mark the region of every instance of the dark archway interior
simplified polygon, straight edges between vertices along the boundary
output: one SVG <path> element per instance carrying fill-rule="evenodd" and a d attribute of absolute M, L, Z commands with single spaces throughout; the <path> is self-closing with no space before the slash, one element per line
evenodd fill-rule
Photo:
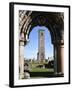
<path fill-rule="evenodd" d="M 24 36 L 28 35 L 28 39 L 29 37 L 29 35 L 31 31 L 33 28 L 34 27 L 38 25 L 40 26 L 44 26 L 48 28 L 49 28 L 51 34 L 52 42 L 53 43 L 58 43 L 56 42 L 62 39 L 63 39 L 63 34 L 64 30 L 63 32 L 64 28 L 64 13 L 62 12 L 48 12 L 34 11 L 26 11 L 26 14 L 25 14 L 24 18 L 28 17 L 26 18 L 28 19 L 29 17 L 29 21 L 26 20 L 21 29 L 21 33 L 24 32 Z M 26 22 L 26 26 L 24 31 L 24 26 Z M 24 12 L 25 12 L 25 11 L 21 11 Z M 25 36 L 24 38 L 26 38 Z"/>

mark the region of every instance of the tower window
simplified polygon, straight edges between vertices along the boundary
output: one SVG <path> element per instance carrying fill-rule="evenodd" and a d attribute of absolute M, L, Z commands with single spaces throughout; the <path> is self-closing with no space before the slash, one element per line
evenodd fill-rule
<path fill-rule="evenodd" d="M 43 33 L 41 33 L 41 36 L 43 36 Z"/>

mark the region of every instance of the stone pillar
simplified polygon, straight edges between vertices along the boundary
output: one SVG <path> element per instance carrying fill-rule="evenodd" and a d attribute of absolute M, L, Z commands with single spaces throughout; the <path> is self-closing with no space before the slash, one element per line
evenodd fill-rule
<path fill-rule="evenodd" d="M 56 43 L 54 46 L 54 70 L 55 74 L 60 74 L 58 75 L 64 74 L 64 44 L 62 43 L 63 44 L 59 43 Z"/>
<path fill-rule="evenodd" d="M 57 48 L 58 47 L 54 46 L 54 73 L 57 74 Z"/>
<path fill-rule="evenodd" d="M 23 32 L 20 36 L 19 45 L 19 79 L 23 79 L 24 77 L 24 35 Z"/>
<path fill-rule="evenodd" d="M 19 52 L 19 65 L 20 73 L 19 77 L 20 79 L 24 78 L 24 42 L 20 41 Z"/>
<path fill-rule="evenodd" d="M 57 46 L 57 73 L 60 74 L 64 74 L 64 45 L 61 45 Z"/>

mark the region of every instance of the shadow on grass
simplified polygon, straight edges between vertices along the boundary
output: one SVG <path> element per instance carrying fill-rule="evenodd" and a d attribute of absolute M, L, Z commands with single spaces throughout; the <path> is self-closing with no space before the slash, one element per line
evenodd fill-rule
<path fill-rule="evenodd" d="M 30 72 L 30 77 L 64 77 L 64 75 L 62 74 L 54 74 L 54 72 Z"/>

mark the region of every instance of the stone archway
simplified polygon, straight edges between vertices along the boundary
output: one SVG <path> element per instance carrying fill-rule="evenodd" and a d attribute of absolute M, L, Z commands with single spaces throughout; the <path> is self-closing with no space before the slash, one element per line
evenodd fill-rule
<path fill-rule="evenodd" d="M 58 74 L 64 74 L 64 70 L 63 72 L 64 69 L 63 64 L 64 56 L 63 58 L 64 54 L 63 56 L 64 52 L 63 53 L 64 49 L 64 14 L 61 12 L 46 12 L 30 11 L 19 10 L 19 23 L 20 37 L 20 41 L 19 39 L 20 45 L 19 43 L 20 49 L 20 58 L 19 62 L 20 70 L 20 78 L 23 78 L 24 74 L 24 53 L 23 49 L 24 51 L 24 47 L 28 42 L 30 33 L 32 30 L 32 28 L 38 25 L 43 26 L 47 26 L 45 27 L 49 28 L 50 31 L 52 44 L 54 45 L 54 72 Z"/>

